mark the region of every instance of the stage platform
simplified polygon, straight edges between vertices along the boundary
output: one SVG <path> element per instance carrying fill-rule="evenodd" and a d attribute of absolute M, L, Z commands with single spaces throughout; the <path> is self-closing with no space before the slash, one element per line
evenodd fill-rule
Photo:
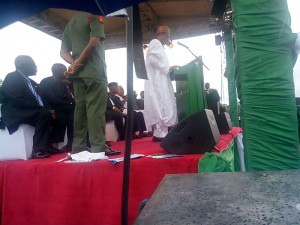
<path fill-rule="evenodd" d="M 114 165 L 107 160 L 85 163 L 73 163 L 55 162 L 58 160 L 64 158 L 67 154 L 59 154 L 46 159 L 39 159 L 7 161 L 0 162 L 0 206 L 1 210 L 0 219 L 2 225 L 119 225 L 121 221 L 121 201 L 123 166 L 123 162 Z M 160 182 L 166 174 L 176 174 L 197 173 L 199 159 L 204 155 L 197 154 L 193 155 L 185 155 L 181 158 L 157 159 L 147 157 L 131 160 L 131 169 L 129 201 L 129 224 L 132 224 L 138 215 L 138 207 L 142 200 L 150 197 Z M 132 140 L 132 153 L 143 154 L 147 156 L 159 153 L 167 153 L 159 147 L 159 143 L 152 142 L 150 138 Z M 222 135 L 220 140 L 217 144 L 218 149 L 225 150 L 228 145 L 242 129 L 235 127 L 230 134 Z M 112 147 L 124 151 L 124 142 L 115 142 Z"/>
<path fill-rule="evenodd" d="M 167 175 L 163 180 L 133 225 L 151 225 L 155 224 L 164 225 L 181 225 L 185 224 L 194 225 L 237 225 L 241 224 L 248 225 L 270 224 L 275 225 L 294 225 L 299 224 L 300 218 L 300 170 L 286 171 L 248 172 L 196 174 L 174 175 Z"/>

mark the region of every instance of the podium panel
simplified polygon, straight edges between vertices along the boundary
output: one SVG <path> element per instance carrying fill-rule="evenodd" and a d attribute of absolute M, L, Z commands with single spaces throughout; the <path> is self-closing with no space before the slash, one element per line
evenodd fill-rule
<path fill-rule="evenodd" d="M 178 120 L 180 121 L 185 118 L 195 113 L 207 108 L 206 98 L 204 91 L 204 85 L 203 70 L 202 57 L 197 57 L 196 59 L 189 63 L 181 67 L 173 73 L 173 77 L 176 82 L 176 99 L 178 116 Z"/>

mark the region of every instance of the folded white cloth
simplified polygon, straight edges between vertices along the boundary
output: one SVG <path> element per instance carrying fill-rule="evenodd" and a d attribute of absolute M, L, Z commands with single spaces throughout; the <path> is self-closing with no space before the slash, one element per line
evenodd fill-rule
<path fill-rule="evenodd" d="M 73 161 L 84 162 L 89 162 L 98 160 L 107 159 L 109 158 L 106 155 L 105 157 L 105 152 L 93 153 L 87 151 L 83 151 L 75 154 L 71 154 L 71 158 Z"/>

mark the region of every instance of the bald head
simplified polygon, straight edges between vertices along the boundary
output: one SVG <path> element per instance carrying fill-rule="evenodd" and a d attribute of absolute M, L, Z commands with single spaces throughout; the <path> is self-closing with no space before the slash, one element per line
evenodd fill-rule
<path fill-rule="evenodd" d="M 205 89 L 209 89 L 210 87 L 210 83 L 205 83 Z"/>
<path fill-rule="evenodd" d="M 15 62 L 15 67 L 27 76 L 36 75 L 37 69 L 36 65 L 34 61 L 30 56 L 24 55 L 20 55 L 16 57 Z"/>
<path fill-rule="evenodd" d="M 67 67 L 63 64 L 59 63 L 55 63 L 54 65 L 53 63 L 52 69 L 51 67 L 53 77 L 58 80 L 64 79 L 65 78 L 64 73 L 66 70 L 67 72 Z"/>
<path fill-rule="evenodd" d="M 122 97 L 123 95 L 124 97 L 124 89 L 120 84 L 118 87 L 118 93 L 117 94 Z"/>

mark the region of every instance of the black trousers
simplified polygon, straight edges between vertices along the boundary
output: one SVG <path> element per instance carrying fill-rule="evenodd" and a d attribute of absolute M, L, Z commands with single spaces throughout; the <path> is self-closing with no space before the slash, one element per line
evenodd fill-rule
<path fill-rule="evenodd" d="M 112 121 L 112 119 L 115 123 L 115 125 L 119 135 L 119 140 L 125 140 L 125 125 L 123 121 L 123 113 L 118 112 L 114 111 L 116 110 L 111 109 L 107 110 L 105 114 L 106 116 L 106 121 Z"/>
<path fill-rule="evenodd" d="M 217 116 L 219 113 L 219 103 L 217 102 L 213 102 L 209 103 L 208 101 L 208 109 L 212 110 L 215 116 Z"/>
<path fill-rule="evenodd" d="M 146 128 L 146 127 L 143 114 L 142 112 L 138 112 L 134 111 L 133 122 L 133 132 L 137 132 L 140 131 L 140 132 L 148 130 Z"/>
<path fill-rule="evenodd" d="M 72 149 L 72 145 L 74 134 L 74 115 L 75 105 L 70 104 L 63 107 L 55 108 L 56 116 L 56 120 L 53 121 L 53 123 L 50 140 L 52 143 L 63 142 L 64 140 L 66 128 L 67 128 L 67 134 L 68 140 L 67 145 L 67 149 Z"/>

